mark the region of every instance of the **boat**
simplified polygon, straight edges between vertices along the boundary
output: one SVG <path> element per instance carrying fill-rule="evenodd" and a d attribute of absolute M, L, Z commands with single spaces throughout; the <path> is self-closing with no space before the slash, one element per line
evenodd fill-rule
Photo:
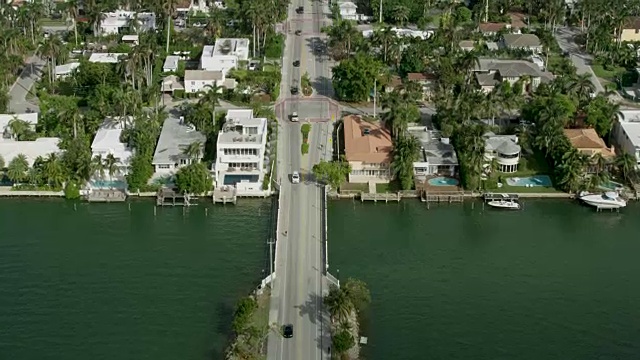
<path fill-rule="evenodd" d="M 487 202 L 488 205 L 495 208 L 515 210 L 519 210 L 520 209 L 520 205 L 516 200 L 512 198 L 507 194 L 501 194 L 502 198 L 503 199 L 495 199 Z"/>
<path fill-rule="evenodd" d="M 585 203 L 598 209 L 617 209 L 622 208 L 626 206 L 626 202 L 617 192 L 611 191 L 601 193 L 591 193 L 583 192 L 579 194 L 579 199 Z"/>

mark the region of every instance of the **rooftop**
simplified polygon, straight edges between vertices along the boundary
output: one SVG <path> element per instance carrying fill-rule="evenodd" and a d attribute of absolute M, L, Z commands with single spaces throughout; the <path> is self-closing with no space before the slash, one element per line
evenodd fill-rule
<path fill-rule="evenodd" d="M 553 74 L 541 71 L 537 64 L 523 60 L 509 60 L 487 59 L 479 59 L 479 67 L 476 68 L 476 71 L 499 71 L 501 76 L 506 77 L 518 77 L 526 75 L 528 76 L 545 78 L 549 80 L 553 80 Z"/>
<path fill-rule="evenodd" d="M 100 63 L 118 63 L 120 57 L 127 55 L 128 54 L 120 53 L 92 53 L 89 58 L 89 62 Z"/>
<path fill-rule="evenodd" d="M 58 153 L 61 151 L 58 145 L 60 138 L 39 138 L 34 141 L 16 141 L 8 139 L 0 139 L 0 155 L 4 160 L 7 166 L 14 158 L 20 154 L 24 154 L 30 167 L 33 166 L 34 161 L 40 156 L 45 157 L 52 153 Z"/>
<path fill-rule="evenodd" d="M 640 29 L 640 17 L 636 16 L 631 16 L 633 17 L 627 17 L 625 20 L 623 29 Z"/>
<path fill-rule="evenodd" d="M 123 130 L 123 125 L 119 118 L 107 118 L 100 127 L 96 133 L 91 146 L 93 155 L 94 156 L 99 154 L 103 156 L 110 154 L 119 159 L 123 163 L 127 163 L 130 158 L 133 154 L 132 150 L 124 143 L 120 141 L 121 134 Z"/>
<path fill-rule="evenodd" d="M 221 71 L 196 70 L 185 70 L 184 81 L 223 81 L 225 77 L 223 72 Z"/>
<path fill-rule="evenodd" d="M 124 41 L 135 41 L 133 42 L 139 41 L 139 35 L 123 35 L 121 40 Z"/>
<path fill-rule="evenodd" d="M 208 57 L 230 55 L 234 55 L 242 59 L 246 59 L 248 57 L 249 47 L 249 39 L 243 38 L 220 38 L 216 40 L 215 45 L 208 45 L 204 46 L 203 50 L 202 57 Z"/>
<path fill-rule="evenodd" d="M 390 133 L 387 129 L 382 128 L 379 124 L 365 122 L 360 116 L 352 115 L 344 117 L 344 138 L 345 154 L 347 161 L 358 161 L 371 164 L 378 163 L 390 163 L 393 146 Z"/>
<path fill-rule="evenodd" d="M 70 63 L 56 66 L 55 71 L 57 76 L 58 75 L 67 75 L 80 66 L 80 62 L 72 62 Z"/>
<path fill-rule="evenodd" d="M 640 110 L 624 109 L 626 110 L 620 110 L 620 115 L 618 115 L 618 119 L 621 123 L 624 122 L 636 122 L 640 123 Z"/>
<path fill-rule="evenodd" d="M 417 138 L 421 145 L 419 158 L 417 162 L 425 162 L 431 165 L 458 165 L 458 159 L 454 147 L 449 143 L 449 139 L 441 136 L 440 132 L 431 130 L 424 126 L 418 126 L 416 127 L 409 127 L 408 132 L 412 135 Z"/>
<path fill-rule="evenodd" d="M 163 65 L 163 69 L 177 70 L 180 58 L 179 56 L 171 55 L 170 55 L 166 57 L 166 58 Z"/>
<path fill-rule="evenodd" d="M 482 23 L 479 25 L 479 29 L 481 32 L 488 33 L 496 33 L 509 26 L 509 24 L 503 23 L 496 23 L 488 22 L 486 23 Z"/>
<path fill-rule="evenodd" d="M 114 12 L 103 13 L 103 18 L 100 23 L 101 26 L 111 27 L 112 26 L 123 27 L 128 25 L 129 21 L 133 20 L 137 18 L 137 21 L 140 22 L 143 28 L 151 28 L 155 27 L 155 13 L 149 12 L 144 12 L 138 13 L 130 11 L 118 10 Z"/>
<path fill-rule="evenodd" d="M 485 151 L 495 151 L 502 154 L 509 155 L 514 155 L 520 153 L 521 149 L 520 145 L 518 145 L 518 137 L 515 135 L 497 135 L 493 133 L 489 132 L 483 136 L 485 140 Z"/>
<path fill-rule="evenodd" d="M 14 118 L 27 122 L 35 126 L 38 122 L 38 113 L 23 113 L 21 114 L 0 114 L 0 132 L 2 132 Z"/>
<path fill-rule="evenodd" d="M 197 141 L 201 142 L 204 145 L 206 138 L 203 134 L 197 131 L 192 126 L 184 124 L 180 119 L 173 117 L 168 117 L 164 122 L 152 162 L 154 165 L 159 164 L 174 164 L 178 163 L 179 159 L 187 157 L 183 154 L 184 148 Z"/>
<path fill-rule="evenodd" d="M 517 48 L 526 47 L 536 47 L 541 45 L 540 39 L 536 35 L 532 34 L 505 34 L 503 36 L 504 42 L 507 47 L 513 47 Z"/>
<path fill-rule="evenodd" d="M 603 140 L 599 137 L 594 129 L 564 129 L 564 133 L 572 145 L 581 152 L 591 156 L 597 153 L 602 153 L 603 156 L 608 157 L 614 156 L 613 150 L 608 148 Z"/>

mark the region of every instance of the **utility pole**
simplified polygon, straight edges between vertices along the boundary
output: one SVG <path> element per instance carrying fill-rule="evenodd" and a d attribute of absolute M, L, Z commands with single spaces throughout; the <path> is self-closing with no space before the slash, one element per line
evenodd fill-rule
<path fill-rule="evenodd" d="M 485 23 L 488 22 L 488 18 L 489 4 L 489 0 L 485 0 L 485 8 L 484 21 Z"/>
<path fill-rule="evenodd" d="M 382 23 L 382 0 L 380 0 L 379 18 L 379 23 Z"/>
<path fill-rule="evenodd" d="M 275 240 L 274 242 L 273 239 L 269 239 L 268 242 L 269 246 L 270 260 L 269 264 L 270 268 L 270 274 L 268 275 L 272 276 L 273 274 L 273 244 L 275 244 Z M 270 280 L 273 281 L 273 279 Z"/>
<path fill-rule="evenodd" d="M 376 103 L 377 95 L 377 79 L 374 79 L 374 96 L 373 103 L 374 101 L 373 115 L 374 119 L 376 116 L 376 111 L 377 101 Z"/>

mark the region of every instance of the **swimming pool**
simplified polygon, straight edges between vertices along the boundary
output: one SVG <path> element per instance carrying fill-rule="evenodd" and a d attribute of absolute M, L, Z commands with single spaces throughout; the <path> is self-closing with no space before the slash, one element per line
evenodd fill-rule
<path fill-rule="evenodd" d="M 437 177 L 428 180 L 428 184 L 432 186 L 456 186 L 460 183 L 457 179 L 446 177 Z"/>
<path fill-rule="evenodd" d="M 610 181 L 608 181 L 604 183 L 597 187 L 603 190 L 607 190 L 616 191 L 621 190 L 625 187 L 623 185 L 614 181 L 608 180 Z"/>
<path fill-rule="evenodd" d="M 506 179 L 506 183 L 510 186 L 533 187 L 550 187 L 553 185 L 551 180 L 549 176 L 545 175 L 534 175 L 536 176 L 522 177 L 523 178 L 517 177 L 511 177 Z"/>
<path fill-rule="evenodd" d="M 113 181 L 105 180 L 95 180 L 90 183 L 92 188 L 95 189 L 125 189 L 126 185 L 125 181 L 119 180 L 111 180 Z"/>

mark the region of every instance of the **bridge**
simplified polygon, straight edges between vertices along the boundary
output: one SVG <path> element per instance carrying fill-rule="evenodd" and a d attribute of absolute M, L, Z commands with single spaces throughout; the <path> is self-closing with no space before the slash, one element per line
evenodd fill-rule
<path fill-rule="evenodd" d="M 277 235 L 275 249 L 274 272 L 271 276 L 271 299 L 269 313 L 269 323 L 275 325 L 268 338 L 268 360 L 311 360 L 330 359 L 329 349 L 331 345 L 329 316 L 323 306 L 323 296 L 328 293 L 329 281 L 338 282 L 328 274 L 326 231 L 326 195 L 324 186 L 314 181 L 311 175 L 312 167 L 322 159 L 328 160 L 332 158 L 330 141 L 333 131 L 333 122 L 339 115 L 339 108 L 331 99 L 330 60 L 318 46 L 320 30 L 330 14 L 327 4 L 309 0 L 292 0 L 289 9 L 289 20 L 310 17 L 313 21 L 290 21 L 291 32 L 287 32 L 283 60 L 280 100 L 276 106 L 276 113 L 279 118 L 277 176 L 279 187 Z M 308 138 L 309 154 L 301 155 L 302 136 L 300 123 L 291 123 L 288 116 L 295 111 L 303 119 L 315 119 Z M 289 93 L 292 84 L 300 84 L 301 76 L 308 72 L 315 93 L 310 99 Z M 292 323 L 294 330 L 294 337 L 286 339 L 280 333 L 281 326 Z M 298 184 L 291 184 L 290 175 L 295 171 L 300 171 L 302 179 Z M 303 5 L 311 14 L 296 14 L 295 9 Z M 300 61 L 299 68 L 292 65 L 294 61 Z M 299 35 L 295 35 L 295 30 L 300 30 Z"/>

